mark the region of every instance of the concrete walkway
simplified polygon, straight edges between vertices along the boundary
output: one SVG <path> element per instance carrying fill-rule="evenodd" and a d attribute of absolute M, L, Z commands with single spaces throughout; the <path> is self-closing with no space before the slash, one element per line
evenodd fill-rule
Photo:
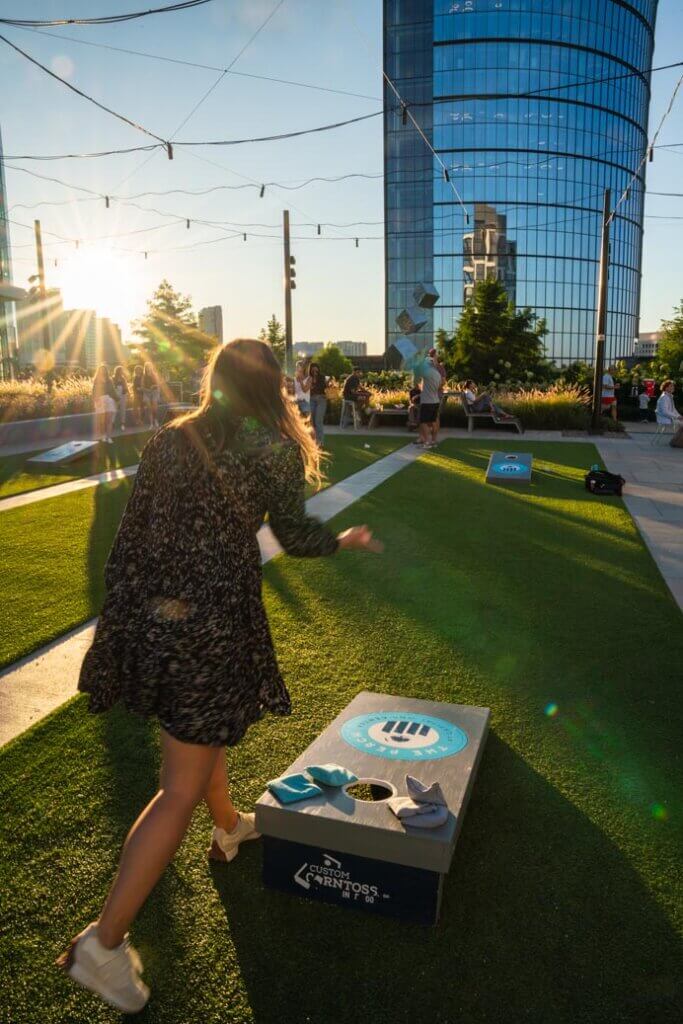
<path fill-rule="evenodd" d="M 4 744 L 37 722 L 75 694 L 79 671 L 84 655 L 91 643 L 97 620 L 93 619 L 11 666 L 0 674 L 0 745 Z M 330 519 L 377 487 L 418 457 L 421 452 L 419 448 L 409 445 L 392 453 L 337 484 L 329 487 L 309 499 L 306 504 L 308 512 L 324 522 Z M 264 525 L 258 533 L 263 565 L 279 554 L 282 550 L 269 527 Z M 94 486 L 100 481 L 96 478 L 87 478 L 91 482 L 72 481 L 82 486 Z M 64 484 L 44 490 L 63 493 Z M 133 473 L 136 467 L 129 467 Z"/>

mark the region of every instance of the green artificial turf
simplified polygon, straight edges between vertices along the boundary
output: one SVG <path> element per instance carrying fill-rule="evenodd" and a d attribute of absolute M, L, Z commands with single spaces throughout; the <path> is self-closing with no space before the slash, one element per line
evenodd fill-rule
<path fill-rule="evenodd" d="M 0 512 L 0 666 L 8 664 L 97 614 L 103 598 L 103 568 L 132 485 L 130 477 L 57 498 L 47 498 L 19 508 Z M 329 437 L 326 447 L 330 457 L 324 461 L 325 486 L 336 483 L 407 443 L 407 437 L 337 435 Z"/>
<path fill-rule="evenodd" d="M 0 499 L 99 473 L 137 463 L 150 432 L 143 432 L 117 437 L 112 445 L 98 444 L 97 448 L 79 460 L 61 467 L 45 468 L 38 465 L 31 465 L 28 461 L 36 452 L 0 457 Z M 62 442 L 54 442 L 56 447 Z"/>
<path fill-rule="evenodd" d="M 296 706 L 291 719 L 264 718 L 229 757 L 235 800 L 246 808 L 361 688 L 487 706 L 492 710 L 491 731 L 444 892 L 441 923 L 432 930 L 311 903 L 261 888 L 259 844 L 247 844 L 232 865 L 206 866 L 208 818 L 200 808 L 184 844 L 132 929 L 154 996 L 140 1019 L 151 1024 L 428 1024 L 673 1024 L 680 1021 L 681 700 L 677 673 L 683 654 L 681 616 L 620 500 L 591 498 L 582 488 L 582 474 L 597 457 L 590 445 L 524 443 L 536 458 L 533 485 L 517 490 L 488 486 L 482 480 L 490 448 L 483 442 L 447 442 L 336 518 L 338 529 L 365 520 L 385 539 L 385 555 L 349 554 L 308 562 L 279 558 L 265 567 L 265 595 L 276 645 Z M 97 914 L 128 826 L 154 791 L 158 754 L 156 728 L 119 711 L 94 718 L 78 698 L 0 752 L 0 789 L 4 814 L 0 886 L 5 904 L 0 942 L 0 983 L 11 1024 L 100 1024 L 121 1018 L 56 973 L 50 963 L 69 937 Z"/>

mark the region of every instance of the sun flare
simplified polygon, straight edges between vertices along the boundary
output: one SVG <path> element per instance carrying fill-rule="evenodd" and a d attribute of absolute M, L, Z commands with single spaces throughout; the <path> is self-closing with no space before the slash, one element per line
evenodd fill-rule
<path fill-rule="evenodd" d="M 137 261 L 126 253 L 118 253 L 106 247 L 87 246 L 60 259 L 53 279 L 62 292 L 65 308 L 93 310 L 97 315 L 111 318 L 126 330 L 130 319 L 139 314 L 140 302 L 138 294 L 140 283 L 135 271 Z"/>

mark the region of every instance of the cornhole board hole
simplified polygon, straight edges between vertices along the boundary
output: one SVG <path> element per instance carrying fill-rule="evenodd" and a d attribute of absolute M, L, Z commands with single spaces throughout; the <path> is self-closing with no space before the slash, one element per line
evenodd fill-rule
<path fill-rule="evenodd" d="M 485 478 L 487 483 L 518 484 L 530 484 L 532 473 L 532 457 L 530 453 L 493 452 L 490 457 Z"/>
<path fill-rule="evenodd" d="M 83 457 L 98 447 L 98 441 L 72 441 L 53 449 L 39 454 L 26 461 L 31 464 L 64 465 Z"/>
<path fill-rule="evenodd" d="M 490 709 L 391 696 L 366 691 L 359 694 L 283 775 L 302 771 L 309 765 L 335 763 L 350 769 L 374 796 L 374 800 L 355 799 L 346 791 L 358 783 L 337 788 L 323 787 L 324 794 L 284 806 L 267 791 L 256 804 L 256 827 L 263 836 L 263 879 L 266 886 L 309 899 L 428 925 L 438 921 L 444 877 L 449 869 L 479 765 L 488 728 Z M 402 824 L 385 802 L 391 795 L 405 795 L 406 772 L 426 783 L 439 782 L 450 810 L 446 824 L 436 829 L 419 829 Z"/>

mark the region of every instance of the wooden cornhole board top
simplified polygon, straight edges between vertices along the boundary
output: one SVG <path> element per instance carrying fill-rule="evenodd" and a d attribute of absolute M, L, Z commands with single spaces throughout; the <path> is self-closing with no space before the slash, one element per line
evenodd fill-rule
<path fill-rule="evenodd" d="M 282 775 L 303 771 L 308 765 L 334 763 L 347 767 L 361 779 L 390 784 L 397 795 L 406 795 L 405 774 L 411 774 L 426 784 L 439 781 L 450 811 L 447 823 L 438 829 L 405 828 L 384 802 L 356 801 L 341 788 L 324 787 L 324 795 L 284 805 L 266 791 L 256 804 L 256 828 L 266 836 L 442 873 L 448 871 L 483 750 L 490 713 L 489 709 L 399 697 L 364 691 L 358 695 Z"/>
<path fill-rule="evenodd" d="M 35 464 L 57 465 L 64 464 L 77 460 L 97 448 L 98 441 L 83 440 L 81 441 L 74 441 L 63 444 L 56 448 L 41 453 L 27 460 L 28 463 Z"/>
<path fill-rule="evenodd" d="M 532 465 L 533 457 L 531 453 L 513 452 L 493 452 L 490 457 L 486 473 L 486 483 L 516 484 L 523 483 L 530 483 L 532 474 Z"/>

